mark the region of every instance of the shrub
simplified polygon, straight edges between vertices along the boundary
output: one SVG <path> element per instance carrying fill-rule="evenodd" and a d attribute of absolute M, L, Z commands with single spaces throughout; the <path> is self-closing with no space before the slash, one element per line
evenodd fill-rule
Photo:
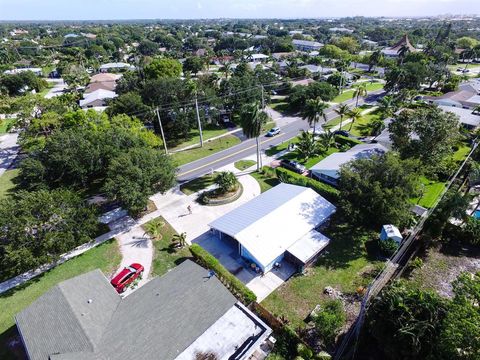
<path fill-rule="evenodd" d="M 331 300 L 326 303 L 321 311 L 316 315 L 315 320 L 315 327 L 319 335 L 327 346 L 331 346 L 334 344 L 336 335 L 340 329 L 344 324 L 346 320 L 346 315 L 343 306 L 342 302 L 339 300 Z"/>
<path fill-rule="evenodd" d="M 398 249 L 398 245 L 396 241 L 392 239 L 383 240 L 379 239 L 378 241 L 378 245 L 379 249 L 383 255 L 389 257 L 394 254 L 397 249 Z"/>
<path fill-rule="evenodd" d="M 235 190 L 236 187 L 238 183 L 238 181 L 234 173 L 232 172 L 227 171 L 223 171 L 219 173 L 218 173 L 215 178 L 215 182 L 219 189 L 224 193 Z"/>
<path fill-rule="evenodd" d="M 329 185 L 293 172 L 289 170 L 279 167 L 278 166 L 275 170 L 277 177 L 283 182 L 296 185 L 309 187 L 310 188 L 330 201 L 335 203 L 338 199 L 339 191 L 330 185 Z"/>
<path fill-rule="evenodd" d="M 256 295 L 249 289 L 237 278 L 221 265 L 219 261 L 215 257 L 210 254 L 198 244 L 191 244 L 190 250 L 197 262 L 201 265 L 214 271 L 219 280 L 238 298 L 246 305 L 256 300 Z"/>

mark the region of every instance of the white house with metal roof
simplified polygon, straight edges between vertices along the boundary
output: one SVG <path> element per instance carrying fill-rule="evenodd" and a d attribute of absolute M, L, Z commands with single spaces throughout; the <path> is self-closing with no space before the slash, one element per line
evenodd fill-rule
<path fill-rule="evenodd" d="M 301 51 L 317 51 L 321 49 L 324 45 L 322 43 L 314 41 L 303 40 L 293 39 L 292 43 L 295 49 Z"/>
<path fill-rule="evenodd" d="M 103 89 L 99 89 L 84 95 L 84 99 L 80 100 L 79 103 L 80 107 L 85 108 L 97 107 L 101 107 L 106 105 L 106 100 L 111 99 L 117 97 L 117 94 L 113 91 Z"/>
<path fill-rule="evenodd" d="M 375 144 L 360 144 L 353 147 L 349 150 L 345 152 L 334 153 L 328 156 L 321 161 L 310 168 L 311 174 L 315 177 L 325 182 L 337 186 L 340 175 L 339 172 L 342 165 L 354 160 L 370 158 L 374 156 L 379 156 L 385 154 L 388 150 L 386 147 L 377 143 Z"/>
<path fill-rule="evenodd" d="M 222 238 L 227 237 L 235 240 L 238 245 L 238 252 L 243 258 L 259 267 L 264 272 L 268 272 L 285 257 L 301 266 L 310 263 L 315 257 L 328 243 L 329 239 L 314 229 L 325 223 L 336 210 L 335 206 L 311 189 L 305 187 L 282 183 L 267 191 L 245 204 L 237 208 L 212 222 L 208 225 Z"/>

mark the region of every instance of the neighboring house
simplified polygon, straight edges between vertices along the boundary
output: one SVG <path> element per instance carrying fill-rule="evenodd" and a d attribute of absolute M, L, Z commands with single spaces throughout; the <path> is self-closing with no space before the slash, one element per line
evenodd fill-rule
<path fill-rule="evenodd" d="M 290 32 L 289 30 L 289 35 L 293 36 L 294 35 L 299 35 L 303 34 L 303 30 L 291 30 Z"/>
<path fill-rule="evenodd" d="M 99 69 L 101 73 L 102 72 L 107 72 L 111 70 L 117 70 L 115 71 L 126 70 L 135 70 L 135 66 L 129 64 L 127 63 L 117 62 L 115 63 L 110 63 L 102 64 Z"/>
<path fill-rule="evenodd" d="M 469 130 L 474 130 L 480 126 L 480 115 L 475 113 L 470 109 L 466 109 L 457 107 L 447 106 L 438 106 L 444 111 L 449 112 L 457 115 L 462 126 Z"/>
<path fill-rule="evenodd" d="M 117 85 L 116 81 L 122 77 L 118 74 L 106 73 L 100 73 L 91 77 L 89 85 L 85 88 L 85 94 L 93 93 L 98 90 L 114 91 Z"/>
<path fill-rule="evenodd" d="M 416 52 L 417 50 L 411 43 L 408 37 L 409 36 L 405 34 L 394 46 L 383 49 L 382 52 L 386 58 L 397 58 L 402 47 L 405 46 L 409 49 L 410 52 Z"/>
<path fill-rule="evenodd" d="M 385 146 L 378 144 L 360 144 L 353 147 L 349 150 L 345 152 L 339 152 L 331 154 L 315 165 L 310 170 L 312 175 L 320 180 L 335 186 L 337 186 L 340 175 L 339 173 L 341 166 L 351 161 L 361 159 L 365 159 L 385 154 L 388 150 Z"/>
<path fill-rule="evenodd" d="M 283 183 L 281 183 L 250 201 L 226 214 L 209 224 L 222 241 L 235 242 L 239 255 L 248 262 L 253 264 L 265 273 L 271 270 L 275 265 L 285 259 L 301 268 L 313 262 L 321 251 L 327 246 L 330 240 L 315 229 L 327 222 L 332 214 L 336 211 L 336 207 L 310 188 Z"/>
<path fill-rule="evenodd" d="M 271 56 L 276 60 L 281 60 L 295 55 L 295 53 L 293 52 L 280 52 L 276 53 L 272 53 Z"/>
<path fill-rule="evenodd" d="M 461 108 L 472 109 L 480 105 L 480 80 L 475 79 L 463 84 L 459 85 L 459 90 L 447 93 L 439 97 L 425 96 L 423 99 L 428 102 L 442 106 L 447 106 Z"/>
<path fill-rule="evenodd" d="M 272 330 L 234 297 L 215 276 L 190 260 L 186 260 L 163 276 L 155 278 L 123 299 L 110 284 L 108 279 L 98 269 L 62 282 L 49 290 L 16 316 L 17 327 L 30 360 L 112 360 L 135 359 L 187 360 L 195 359 L 196 352 L 212 352 L 221 360 L 234 359 L 245 360 L 255 352 L 261 352 L 260 345 L 267 342 Z"/>
<path fill-rule="evenodd" d="M 308 73 L 312 74 L 327 75 L 331 74 L 337 71 L 335 68 L 325 67 L 309 64 L 308 65 L 304 65 L 299 67 L 301 69 L 305 69 Z"/>
<path fill-rule="evenodd" d="M 293 39 L 292 43 L 295 49 L 299 51 L 304 51 L 308 52 L 313 51 L 317 51 L 321 49 L 324 45 L 321 43 L 313 41 L 301 40 Z"/>
<path fill-rule="evenodd" d="M 291 86 L 308 86 L 310 84 L 315 82 L 315 80 L 309 78 L 307 79 L 297 80 L 289 82 L 293 85 Z"/>
<path fill-rule="evenodd" d="M 117 97 L 116 93 L 112 91 L 101 89 L 99 89 L 84 95 L 84 99 L 80 100 L 79 104 L 81 108 L 103 107 L 106 106 L 106 100 L 111 99 Z"/>
<path fill-rule="evenodd" d="M 400 231 L 399 230 L 396 226 L 390 224 L 388 225 L 383 225 L 382 228 L 380 235 L 380 240 L 385 241 L 390 239 L 395 241 L 398 245 L 402 242 L 403 238 Z"/>
<path fill-rule="evenodd" d="M 9 70 L 4 71 L 4 74 L 11 75 L 19 74 L 20 73 L 30 71 L 34 73 L 34 74 L 38 76 L 42 76 L 43 74 L 43 72 L 41 68 L 34 68 L 28 67 L 26 68 L 20 68 Z"/>
<path fill-rule="evenodd" d="M 257 63 L 259 62 L 264 63 L 268 61 L 269 57 L 268 55 L 262 54 L 258 53 L 260 54 L 251 54 L 250 56 L 246 56 L 247 59 L 253 62 Z"/>

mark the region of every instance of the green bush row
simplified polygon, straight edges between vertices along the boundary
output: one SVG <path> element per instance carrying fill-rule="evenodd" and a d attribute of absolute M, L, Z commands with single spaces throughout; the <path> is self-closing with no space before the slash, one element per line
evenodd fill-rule
<path fill-rule="evenodd" d="M 238 298 L 246 305 L 247 305 L 256 300 L 256 295 L 249 289 L 237 278 L 226 269 L 215 257 L 210 254 L 198 244 L 191 244 L 190 250 L 197 262 L 201 265 L 215 272 L 218 279 Z"/>
<path fill-rule="evenodd" d="M 354 145 L 362 144 L 362 142 L 358 140 L 340 135 L 336 135 L 335 138 L 335 140 L 338 144 L 343 145 L 347 145 L 351 147 L 356 146 Z"/>
<path fill-rule="evenodd" d="M 275 170 L 276 175 L 280 180 L 291 184 L 308 187 L 312 189 L 324 197 L 329 201 L 333 203 L 337 203 L 339 196 L 339 191 L 332 186 L 313 179 L 293 172 L 287 169 L 278 166 Z"/>

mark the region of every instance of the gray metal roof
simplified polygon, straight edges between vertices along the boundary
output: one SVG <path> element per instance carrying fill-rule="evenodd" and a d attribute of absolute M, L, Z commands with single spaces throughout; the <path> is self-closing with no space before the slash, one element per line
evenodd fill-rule
<path fill-rule="evenodd" d="M 51 354 L 51 360 L 104 360 L 127 359 L 131 358 L 173 360 L 232 307 L 236 303 L 236 299 L 220 282 L 216 277 L 207 278 L 207 271 L 191 261 L 187 260 L 162 277 L 155 278 L 124 299 L 120 298 L 100 271 L 96 270 L 63 282 L 42 296 L 29 307 L 17 315 L 17 325 L 32 360 L 47 360 Z"/>

